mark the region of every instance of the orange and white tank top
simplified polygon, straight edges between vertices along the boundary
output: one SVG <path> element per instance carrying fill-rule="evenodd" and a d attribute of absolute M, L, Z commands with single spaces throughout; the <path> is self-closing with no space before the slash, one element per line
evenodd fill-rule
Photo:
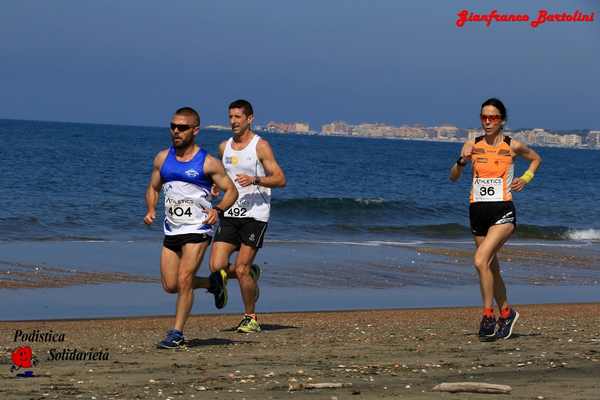
<path fill-rule="evenodd" d="M 511 138 L 505 135 L 504 140 L 497 146 L 489 145 L 484 139 L 484 135 L 476 138 L 473 148 L 472 155 L 473 179 L 470 197 L 470 203 L 479 202 L 487 202 L 508 201 L 512 200 L 511 186 L 514 176 L 514 167 L 512 153 L 510 148 Z"/>

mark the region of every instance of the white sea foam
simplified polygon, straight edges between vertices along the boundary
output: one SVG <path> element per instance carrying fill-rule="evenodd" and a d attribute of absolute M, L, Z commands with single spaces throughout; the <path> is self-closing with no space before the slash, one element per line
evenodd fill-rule
<path fill-rule="evenodd" d="M 505 246 L 512 247 L 510 246 L 533 247 L 542 247 L 565 248 L 582 248 L 590 245 L 590 243 L 568 243 L 557 241 L 540 242 L 530 241 L 525 242 L 523 241 L 511 241 Z"/>
<path fill-rule="evenodd" d="M 367 205 L 372 204 L 381 204 L 385 203 L 385 200 L 382 198 L 357 198 L 353 200 L 359 203 Z"/>
<path fill-rule="evenodd" d="M 386 246 L 413 246 L 425 243 L 421 241 L 408 241 L 404 242 L 392 241 L 363 241 L 359 242 L 355 241 L 333 241 L 311 240 L 265 240 L 270 243 L 291 244 L 295 243 L 300 244 L 308 244 L 331 245 L 342 245 L 365 246 L 373 247 Z"/>
<path fill-rule="evenodd" d="M 596 229 L 584 229 L 580 230 L 569 230 L 565 235 L 568 239 L 575 240 L 600 240 L 600 230 Z"/>

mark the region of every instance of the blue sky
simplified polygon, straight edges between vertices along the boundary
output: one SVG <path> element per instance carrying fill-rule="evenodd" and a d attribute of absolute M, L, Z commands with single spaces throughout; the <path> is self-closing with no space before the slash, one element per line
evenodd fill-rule
<path fill-rule="evenodd" d="M 278 0 L 236 1 L 183 0 L 168 2 L 154 0 L 42 1 L 3 1 L 0 22 L 1 79 L 0 118 L 26 119 L 165 126 L 175 108 L 188 104 L 199 109 L 204 124 L 226 122 L 226 106 L 232 99 L 247 98 L 254 104 L 257 121 L 308 121 L 314 129 L 331 120 L 434 125 L 448 122 L 463 127 L 477 127 L 480 102 L 493 95 L 502 99 L 508 107 L 510 127 L 581 128 L 600 129 L 600 21 L 600 1 L 440 1 L 432 0 L 296 1 Z M 491 27 L 473 23 L 456 28 L 456 13 L 463 9 L 486 14 L 495 8 L 504 13 L 526 13 L 534 17 L 542 7 L 554 12 L 596 11 L 596 22 L 589 24 L 564 23 L 545 24 L 533 30 L 527 23 L 493 23 Z"/>

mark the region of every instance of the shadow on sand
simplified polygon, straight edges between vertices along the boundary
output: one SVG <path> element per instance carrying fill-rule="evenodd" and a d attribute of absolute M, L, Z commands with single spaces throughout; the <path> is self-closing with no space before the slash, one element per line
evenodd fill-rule
<path fill-rule="evenodd" d="M 213 346 L 218 346 L 238 344 L 242 344 L 255 343 L 254 341 L 240 340 L 234 340 L 222 338 L 210 338 L 208 339 L 193 339 L 185 341 L 185 345 L 190 348 L 196 347 Z"/>
<path fill-rule="evenodd" d="M 273 331 L 289 329 L 300 329 L 298 328 L 300 327 L 275 324 L 261 324 L 261 331 Z M 237 328 L 238 327 L 232 327 L 230 328 L 224 329 L 220 332 L 235 332 Z"/>

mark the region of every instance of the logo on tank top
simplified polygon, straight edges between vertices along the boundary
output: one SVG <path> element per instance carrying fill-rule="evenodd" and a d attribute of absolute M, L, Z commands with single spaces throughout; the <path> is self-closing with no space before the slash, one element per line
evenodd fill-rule
<path fill-rule="evenodd" d="M 238 159 L 236 156 L 229 156 L 225 157 L 225 162 L 226 164 L 237 165 L 239 160 Z"/>
<path fill-rule="evenodd" d="M 185 174 L 189 177 L 194 178 L 200 175 L 199 172 L 193 169 L 190 169 L 186 171 L 185 170 Z"/>

